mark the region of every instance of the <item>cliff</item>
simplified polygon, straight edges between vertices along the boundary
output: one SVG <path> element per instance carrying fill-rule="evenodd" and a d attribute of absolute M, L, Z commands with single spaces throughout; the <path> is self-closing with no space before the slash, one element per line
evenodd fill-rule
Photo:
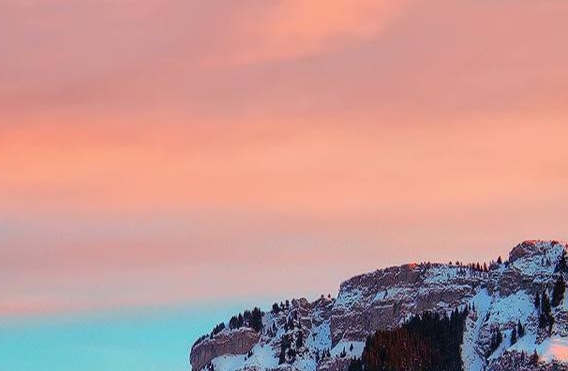
<path fill-rule="evenodd" d="M 564 299 L 551 308 L 550 316 L 554 320 L 543 323 L 541 312 L 534 304 L 535 297 L 545 292 L 550 297 L 556 281 L 562 276 L 567 280 L 568 272 L 559 267 L 568 245 L 554 241 L 526 241 L 513 248 L 507 261 L 491 264 L 487 268 L 457 264 L 411 264 L 383 269 L 354 277 L 342 283 L 336 299 L 323 297 L 313 302 L 303 299 L 292 300 L 288 305 L 282 304 L 263 314 L 261 331 L 256 332 L 245 325 L 236 329 L 224 323 L 224 329 L 196 343 L 191 350 L 190 358 L 193 371 L 208 369 L 218 371 L 258 370 L 323 371 L 345 370 L 351 359 L 361 357 L 366 337 L 377 330 L 396 328 L 412 317 L 425 311 L 448 313 L 457 308 L 471 307 L 466 321 L 461 354 L 465 371 L 529 370 L 533 371 L 568 370 L 568 299 Z M 511 339 L 519 323 L 523 325 L 524 333 L 513 345 Z M 492 339 L 497 332 L 503 339 L 496 347 Z M 536 351 L 538 363 L 528 358 Z"/>

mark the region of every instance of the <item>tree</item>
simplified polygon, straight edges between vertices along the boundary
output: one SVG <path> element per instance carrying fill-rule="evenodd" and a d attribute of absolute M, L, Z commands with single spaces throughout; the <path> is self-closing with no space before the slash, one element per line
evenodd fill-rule
<path fill-rule="evenodd" d="M 274 314 L 278 314 L 280 312 L 280 308 L 278 304 L 277 303 L 273 303 L 272 308 L 272 313 Z"/>
<path fill-rule="evenodd" d="M 553 290 L 552 297 L 552 301 L 551 303 L 553 307 L 555 307 L 559 305 L 562 301 L 564 297 L 565 289 L 565 283 L 563 278 L 561 274 L 556 281 Z"/>
<path fill-rule="evenodd" d="M 502 259 L 500 255 L 497 260 L 497 264 L 501 265 L 503 263 L 502 260 Z"/>
<path fill-rule="evenodd" d="M 298 349 L 302 347 L 304 343 L 303 342 L 303 333 L 304 332 L 300 331 L 298 332 L 298 336 L 296 340 L 296 348 Z"/>
<path fill-rule="evenodd" d="M 551 313 L 551 305 L 550 300 L 546 292 L 543 292 L 542 296 L 541 305 L 541 312 L 547 315 Z"/>
<path fill-rule="evenodd" d="M 539 310 L 540 310 L 540 297 L 538 291 L 535 296 L 534 304 L 536 309 Z"/>
<path fill-rule="evenodd" d="M 568 266 L 566 260 L 566 251 L 564 250 L 563 249 L 561 257 L 559 261 L 556 266 L 555 271 L 558 272 L 568 272 Z"/>
<path fill-rule="evenodd" d="M 347 371 L 362 371 L 363 369 L 363 364 L 361 360 L 359 359 L 353 358 L 350 363 Z"/>
<path fill-rule="evenodd" d="M 519 338 L 523 337 L 525 333 L 525 330 L 519 319 L 517 326 L 517 333 Z"/>
<path fill-rule="evenodd" d="M 497 350 L 503 339 L 502 333 L 501 332 L 499 328 L 497 327 L 491 331 L 491 338 L 490 342 L 489 355 L 490 355 Z"/>
<path fill-rule="evenodd" d="M 530 358 L 530 364 L 534 366 L 537 366 L 539 362 L 539 356 L 536 350 L 536 348 Z"/>
<path fill-rule="evenodd" d="M 216 326 L 215 326 L 211 334 L 211 338 L 212 337 L 220 332 L 225 329 L 225 325 L 224 323 L 220 323 Z"/>
<path fill-rule="evenodd" d="M 249 322 L 249 326 L 253 329 L 258 332 L 260 332 L 263 326 L 262 321 L 262 312 L 259 307 L 255 307 L 250 313 Z"/>
<path fill-rule="evenodd" d="M 516 327 L 514 327 L 511 333 L 511 337 L 510 342 L 511 346 L 514 345 L 517 341 L 517 332 Z"/>
<path fill-rule="evenodd" d="M 464 323 L 467 316 L 467 310 L 461 311 L 457 310 L 452 312 L 450 316 L 427 312 L 413 317 L 401 327 L 395 329 L 378 331 L 367 339 L 361 360 L 362 364 L 359 368 L 356 360 L 352 360 L 349 370 L 354 371 L 364 370 L 369 371 L 404 371 L 408 370 L 417 371 L 459 371 L 463 370 L 460 347 L 463 340 Z"/>

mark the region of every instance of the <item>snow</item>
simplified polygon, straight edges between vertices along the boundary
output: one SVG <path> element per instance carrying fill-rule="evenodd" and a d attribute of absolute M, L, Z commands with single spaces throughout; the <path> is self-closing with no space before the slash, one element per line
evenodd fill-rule
<path fill-rule="evenodd" d="M 526 322 L 529 316 L 535 311 L 534 307 L 533 298 L 528 295 L 525 291 L 521 291 L 504 298 L 495 298 L 491 307 L 490 314 L 491 322 L 504 325 L 509 324 L 516 324 L 519 320 L 522 322 Z"/>
<path fill-rule="evenodd" d="M 560 243 L 553 246 L 548 242 L 544 241 L 527 241 L 533 244 L 536 253 L 532 255 L 526 256 L 513 262 L 512 266 L 528 275 L 543 274 L 543 273 L 548 275 L 554 273 L 555 266 L 557 261 L 561 255 L 565 245 Z"/>
<path fill-rule="evenodd" d="M 326 350 L 331 348 L 331 333 L 329 320 L 314 328 L 313 328 L 309 336 L 307 337 L 306 342 L 307 347 L 319 351 Z"/>
<path fill-rule="evenodd" d="M 462 358 L 467 371 L 481 371 L 484 367 L 484 358 L 477 352 L 477 341 L 487 312 L 491 304 L 491 297 L 485 288 L 472 298 L 471 302 L 474 306 L 474 310 L 470 315 L 466 323 L 466 330 L 464 334 L 463 343 L 461 349 Z"/>
<path fill-rule="evenodd" d="M 549 362 L 554 360 L 568 363 L 568 337 L 561 337 L 553 336 L 553 337 L 546 339 L 540 346 L 537 350 L 540 356 L 542 361 Z"/>
<path fill-rule="evenodd" d="M 344 290 L 340 292 L 336 300 L 335 305 L 337 307 L 345 307 L 349 308 L 355 303 L 361 300 L 363 296 L 363 292 L 359 289 L 352 289 L 350 290 Z"/>
<path fill-rule="evenodd" d="M 546 362 L 550 362 L 554 360 L 561 362 L 568 363 L 568 337 L 553 336 L 544 340 L 541 344 L 537 344 L 536 337 L 534 334 L 528 334 L 519 339 L 517 343 L 509 348 L 509 351 L 515 351 L 519 352 L 523 351 L 527 354 L 531 354 L 536 350 L 540 357 L 540 360 Z"/>
<path fill-rule="evenodd" d="M 236 355 L 228 354 L 230 355 L 225 355 L 217 357 L 211 361 L 216 371 L 217 370 L 236 370 L 242 368 L 245 360 L 245 355 Z"/>
<path fill-rule="evenodd" d="M 360 357 L 364 351 L 365 342 L 359 341 L 351 341 L 341 340 L 330 352 L 332 357 L 338 357 L 345 348 L 346 356 L 347 358 Z M 349 349 L 353 346 L 352 350 Z"/>
<path fill-rule="evenodd" d="M 303 327 L 305 347 L 301 347 L 292 366 L 299 371 L 316 371 L 315 353 L 330 350 L 331 358 L 338 358 L 345 348 L 347 358 L 360 357 L 366 344 L 363 338 L 358 341 L 342 339 L 332 348 L 331 320 L 329 311 L 332 306 L 341 313 L 368 308 L 379 311 L 383 308 L 390 308 L 393 302 L 405 301 L 410 303 L 420 297 L 434 293 L 457 292 L 471 292 L 471 285 L 476 284 L 475 294 L 471 299 L 464 297 L 459 303 L 461 309 L 467 301 L 474 306 L 467 319 L 461 353 L 466 371 L 483 371 L 488 364 L 486 354 L 492 329 L 499 328 L 504 340 L 488 358 L 496 362 L 506 352 L 524 352 L 529 355 L 536 350 L 543 362 L 559 361 L 568 364 L 568 292 L 561 304 L 552 310 L 557 322 L 549 338 L 542 331 L 537 334 L 538 314 L 534 307 L 534 296 L 522 289 L 531 290 L 530 281 L 550 288 L 554 275 L 554 268 L 565 246 L 538 241 L 527 247 L 527 253 L 509 264 L 505 263 L 493 268 L 488 274 L 461 267 L 442 264 L 430 264 L 420 267 L 424 285 L 417 287 L 403 281 L 388 287 L 359 284 L 357 280 L 347 282 L 340 291 L 337 299 L 327 299 L 303 313 L 302 321 L 311 320 L 311 326 Z M 266 313 L 263 319 L 264 326 L 271 329 L 274 322 L 279 327 L 274 337 L 270 337 L 266 331 L 252 350 L 252 355 L 225 355 L 215 358 L 212 362 L 216 371 L 237 371 L 249 368 L 265 369 L 280 369 L 278 358 L 281 337 L 286 333 L 290 334 L 298 329 L 285 331 L 282 325 L 284 318 L 292 314 L 287 310 L 278 314 Z M 515 278 L 518 272 L 524 284 L 505 291 L 488 284 L 489 280 L 501 280 L 506 273 Z M 512 329 L 520 322 L 525 326 L 526 334 L 518 339 L 514 345 L 510 345 Z M 440 312 L 453 310 L 456 304 L 448 305 L 443 302 L 433 304 L 432 310 Z M 515 292 L 507 296 L 500 296 L 499 292 Z M 371 281 L 372 277 L 363 277 Z M 406 315 L 412 316 L 409 310 Z M 231 331 L 225 328 L 224 333 Z"/>

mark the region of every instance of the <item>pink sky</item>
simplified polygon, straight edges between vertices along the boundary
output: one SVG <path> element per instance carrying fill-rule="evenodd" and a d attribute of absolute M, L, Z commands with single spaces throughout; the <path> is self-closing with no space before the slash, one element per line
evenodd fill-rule
<path fill-rule="evenodd" d="M 363 0 L 311 1 L 52 0 L 0 1 L 0 315 L 171 304 L 237 297 L 285 297 L 334 292 L 341 280 L 363 271 L 411 261 L 488 260 L 506 252 L 516 243 L 527 238 L 568 239 L 565 214 L 568 210 L 568 48 L 568 3 L 561 1 L 377 1 Z"/>

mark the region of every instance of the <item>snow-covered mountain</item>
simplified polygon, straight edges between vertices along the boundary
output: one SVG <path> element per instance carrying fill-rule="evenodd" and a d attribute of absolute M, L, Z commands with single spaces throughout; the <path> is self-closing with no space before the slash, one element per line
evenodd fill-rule
<path fill-rule="evenodd" d="M 533 371 L 568 370 L 568 294 L 563 296 L 564 280 L 568 279 L 568 269 L 564 258 L 568 245 L 557 241 L 525 241 L 512 250 L 507 261 L 485 265 L 443 264 L 412 264 L 384 269 L 354 277 L 342 283 L 337 298 L 323 297 L 312 302 L 305 299 L 298 299 L 276 304 L 264 313 L 256 311 L 243 313 L 216 327 L 213 332 L 200 338 L 191 349 L 190 358 L 193 371 L 213 370 L 218 371 L 260 370 L 345 371 L 354 358 L 360 358 L 364 350 L 366 338 L 379 330 L 394 329 L 403 325 L 412 317 L 428 311 L 444 315 L 467 308 L 461 351 L 464 371 L 495 371 L 516 370 Z"/>

